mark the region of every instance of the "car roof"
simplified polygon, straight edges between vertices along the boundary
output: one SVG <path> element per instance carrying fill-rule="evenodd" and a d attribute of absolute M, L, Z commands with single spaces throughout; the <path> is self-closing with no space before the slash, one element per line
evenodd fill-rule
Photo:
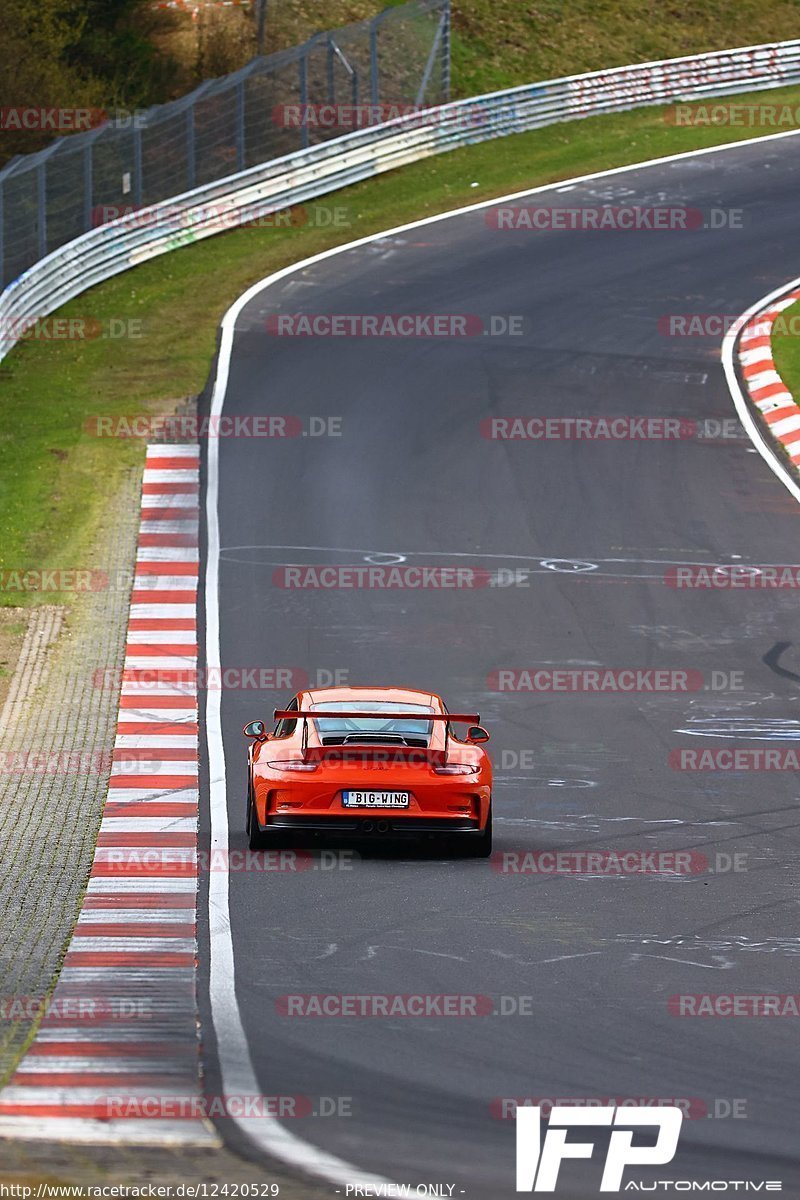
<path fill-rule="evenodd" d="M 441 699 L 437 694 L 422 690 L 392 687 L 341 686 L 309 690 L 300 694 L 309 702 L 313 704 L 332 701 L 339 703 L 372 701 L 381 702 L 387 701 L 412 704 L 423 704 L 432 708 L 436 711 L 443 711 L 444 707 Z"/>

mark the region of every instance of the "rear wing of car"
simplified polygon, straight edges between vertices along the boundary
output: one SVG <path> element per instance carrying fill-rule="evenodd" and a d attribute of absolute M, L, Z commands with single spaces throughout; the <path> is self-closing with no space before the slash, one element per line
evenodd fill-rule
<path fill-rule="evenodd" d="M 462 714 L 427 712 L 368 711 L 364 710 L 290 710 L 274 709 L 274 720 L 305 718 L 324 719 L 332 718 L 345 719 L 376 719 L 441 721 L 451 723 L 466 723 L 472 725 L 480 725 L 480 714 Z"/>
<path fill-rule="evenodd" d="M 344 709 L 338 710 L 294 710 L 274 709 L 274 720 L 303 720 L 302 751 L 304 759 L 351 759 L 355 757 L 368 757 L 372 760 L 383 758 L 400 759 L 411 762 L 441 762 L 446 759 L 450 724 L 457 723 L 480 725 L 479 714 L 400 712 L 353 710 Z M 363 730 L 365 741 L 349 741 L 345 744 L 329 746 L 308 746 L 308 720 L 321 719 L 348 719 L 401 720 L 428 721 L 444 723 L 444 733 L 443 744 L 439 747 L 417 747 L 398 744 L 381 744 L 373 740 L 374 736 Z"/>

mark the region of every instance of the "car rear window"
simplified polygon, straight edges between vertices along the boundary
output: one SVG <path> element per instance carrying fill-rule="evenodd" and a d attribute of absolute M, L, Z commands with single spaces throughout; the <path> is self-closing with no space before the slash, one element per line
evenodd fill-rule
<path fill-rule="evenodd" d="M 432 722 L 424 719 L 424 715 L 434 711 L 433 707 L 414 703 L 387 701 L 340 701 L 311 704 L 312 710 L 322 712 L 326 710 L 377 713 L 386 714 L 380 717 L 326 718 L 316 718 L 315 723 L 320 736 L 366 733 L 374 735 L 392 735 L 430 737 Z M 393 712 L 421 714 L 419 719 L 396 720 L 392 716 Z"/>

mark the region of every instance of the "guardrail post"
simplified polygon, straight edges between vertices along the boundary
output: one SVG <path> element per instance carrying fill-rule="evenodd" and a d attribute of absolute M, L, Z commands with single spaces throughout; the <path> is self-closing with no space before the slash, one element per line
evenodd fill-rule
<path fill-rule="evenodd" d="M 37 168 L 37 183 L 38 251 L 40 259 L 47 255 L 47 228 L 46 205 L 46 162 L 41 162 Z"/>
<path fill-rule="evenodd" d="M 245 168 L 245 87 L 244 80 L 240 80 L 236 87 L 236 137 L 237 159 L 237 169 L 241 171 Z"/>

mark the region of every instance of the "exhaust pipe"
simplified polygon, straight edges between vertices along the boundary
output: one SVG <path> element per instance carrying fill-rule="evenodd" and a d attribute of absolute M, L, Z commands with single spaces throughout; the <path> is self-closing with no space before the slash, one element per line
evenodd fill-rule
<path fill-rule="evenodd" d="M 390 828 L 389 822 L 386 820 L 379 820 L 376 825 L 376 829 L 379 834 L 384 834 L 388 832 Z"/>
<path fill-rule="evenodd" d="M 365 833 L 372 833 L 375 827 L 372 821 L 364 821 L 362 824 L 362 828 Z"/>

